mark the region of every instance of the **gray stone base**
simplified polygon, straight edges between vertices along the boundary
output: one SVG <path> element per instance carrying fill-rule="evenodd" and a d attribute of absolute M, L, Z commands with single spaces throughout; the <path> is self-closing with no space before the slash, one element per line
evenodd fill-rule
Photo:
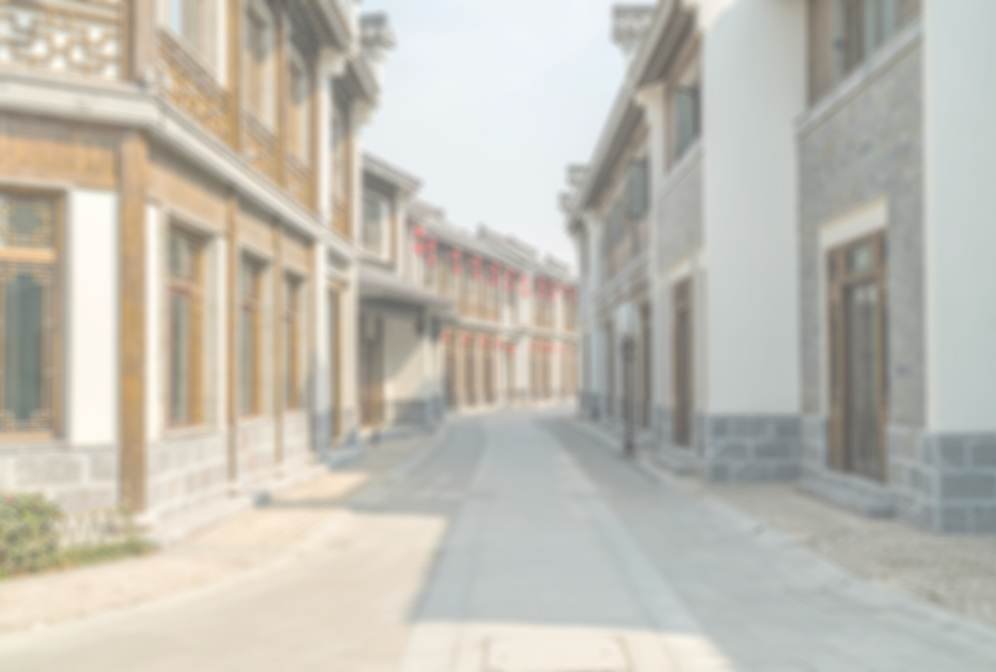
<path fill-rule="evenodd" d="M 920 444 L 921 466 L 912 476 L 920 486 L 910 509 L 904 512 L 912 521 L 933 531 L 947 533 L 996 533 L 996 432 L 966 434 L 947 433 L 922 435 Z"/>
<path fill-rule="evenodd" d="M 801 474 L 802 459 L 801 426 L 799 418 L 794 415 L 710 415 L 702 418 L 699 424 L 699 438 L 704 448 L 704 458 L 705 477 L 712 481 L 725 482 L 792 480 L 797 479 Z"/>
<path fill-rule="evenodd" d="M 0 447 L 0 493 L 43 493 L 68 513 L 73 514 L 114 508 L 118 506 L 118 458 L 116 445 L 88 446 L 76 446 L 54 441 L 50 443 L 33 443 L 21 445 L 8 444 Z"/>
<path fill-rule="evenodd" d="M 888 427 L 888 480 L 883 484 L 852 475 L 835 472 L 827 466 L 826 421 L 823 417 L 810 416 L 803 419 L 804 472 L 803 489 L 837 505 L 865 515 L 878 516 L 895 515 L 916 526 L 938 533 L 996 533 L 996 432 L 973 434 L 930 434 L 919 428 L 895 425 Z"/>

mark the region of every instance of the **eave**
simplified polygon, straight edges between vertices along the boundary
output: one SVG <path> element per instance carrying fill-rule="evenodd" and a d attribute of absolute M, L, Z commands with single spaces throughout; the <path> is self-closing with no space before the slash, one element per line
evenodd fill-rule
<path fill-rule="evenodd" d="M 682 11 L 689 0 L 663 0 L 643 42 L 631 61 L 607 121 L 603 129 L 589 165 L 590 169 L 586 179 L 579 190 L 577 203 L 580 209 L 592 208 L 598 201 L 605 179 L 623 150 L 626 141 L 641 119 L 642 111 L 636 100 L 640 88 L 661 77 L 672 56 L 674 38 L 687 23 L 676 18 L 687 18 L 691 12 Z"/>

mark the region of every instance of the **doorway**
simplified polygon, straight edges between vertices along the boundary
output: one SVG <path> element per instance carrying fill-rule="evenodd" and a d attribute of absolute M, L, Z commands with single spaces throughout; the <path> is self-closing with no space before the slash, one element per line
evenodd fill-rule
<path fill-rule="evenodd" d="M 877 233 L 832 250 L 827 258 L 828 296 L 830 414 L 828 429 L 829 465 L 832 469 L 878 481 L 885 481 L 887 473 L 885 434 L 888 404 L 887 347 L 888 330 L 886 280 L 887 249 L 885 233 Z"/>
<path fill-rule="evenodd" d="M 379 427 L 385 422 L 384 389 L 384 317 L 373 315 L 364 315 L 362 322 L 360 363 L 361 367 L 361 411 L 362 419 L 364 427 Z"/>
<path fill-rule="evenodd" d="M 641 380 L 641 391 L 640 424 L 644 429 L 649 429 L 651 424 L 652 410 L 652 376 L 653 368 L 651 307 L 648 302 L 640 306 L 640 325 L 641 329 L 640 344 L 640 366 L 639 373 Z"/>
<path fill-rule="evenodd" d="M 466 406 L 473 407 L 477 405 L 476 366 L 476 347 L 475 349 L 476 336 L 467 335 L 464 337 L 465 375 L 465 382 L 464 399 Z"/>
<path fill-rule="evenodd" d="M 677 284 L 673 291 L 673 361 L 674 415 L 672 429 L 672 437 L 674 445 L 685 448 L 692 447 L 694 420 L 694 324 L 693 287 L 692 280 L 688 279 Z"/>
<path fill-rule="evenodd" d="M 340 328 L 341 323 L 340 314 L 340 292 L 336 289 L 329 289 L 328 294 L 328 308 L 329 332 L 330 392 L 330 408 L 331 436 L 333 440 L 340 438 L 343 434 L 342 405 L 342 357 Z"/>
<path fill-rule="evenodd" d="M 457 359 L 453 332 L 447 332 L 443 338 L 445 353 L 445 366 L 447 406 L 451 409 L 456 409 L 458 404 L 457 391 Z"/>

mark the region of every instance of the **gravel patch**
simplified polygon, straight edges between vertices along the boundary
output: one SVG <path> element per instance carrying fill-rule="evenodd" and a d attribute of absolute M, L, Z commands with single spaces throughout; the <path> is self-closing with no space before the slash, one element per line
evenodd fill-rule
<path fill-rule="evenodd" d="M 943 536 L 926 533 L 899 521 L 865 518 L 829 505 L 800 492 L 790 485 L 752 485 L 748 486 L 718 486 L 706 488 L 709 493 L 782 532 L 856 575 L 902 589 L 939 606 L 975 620 L 996 626 L 996 538 Z"/>

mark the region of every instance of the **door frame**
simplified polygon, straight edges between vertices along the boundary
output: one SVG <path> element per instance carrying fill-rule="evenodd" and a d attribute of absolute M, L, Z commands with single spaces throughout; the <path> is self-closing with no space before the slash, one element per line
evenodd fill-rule
<path fill-rule="evenodd" d="M 674 401 L 671 426 L 671 438 L 673 445 L 688 449 L 694 447 L 695 431 L 695 311 L 694 281 L 692 277 L 685 277 L 675 281 L 671 286 L 672 311 L 671 340 L 672 368 L 671 382 Z M 684 339 L 679 341 L 679 332 L 683 327 L 685 331 Z M 682 344 L 686 346 L 683 353 L 681 349 Z M 683 360 L 684 369 L 679 365 Z"/>
<path fill-rule="evenodd" d="M 824 251 L 822 262 L 826 271 L 827 368 L 828 376 L 827 466 L 834 470 L 883 482 L 887 481 L 889 468 L 886 436 L 889 413 L 888 358 L 889 308 L 888 285 L 888 242 L 886 230 L 881 229 L 847 241 Z M 848 289 L 865 285 L 873 285 L 877 288 L 880 299 L 876 316 L 876 365 L 875 378 L 877 406 L 876 448 L 882 472 L 877 474 L 862 473 L 855 465 L 853 449 L 848 439 L 850 382 L 848 372 L 849 367 L 848 316 L 846 297 Z M 871 270 L 851 271 L 847 268 L 848 256 L 851 252 L 871 244 L 873 253 Z"/>

